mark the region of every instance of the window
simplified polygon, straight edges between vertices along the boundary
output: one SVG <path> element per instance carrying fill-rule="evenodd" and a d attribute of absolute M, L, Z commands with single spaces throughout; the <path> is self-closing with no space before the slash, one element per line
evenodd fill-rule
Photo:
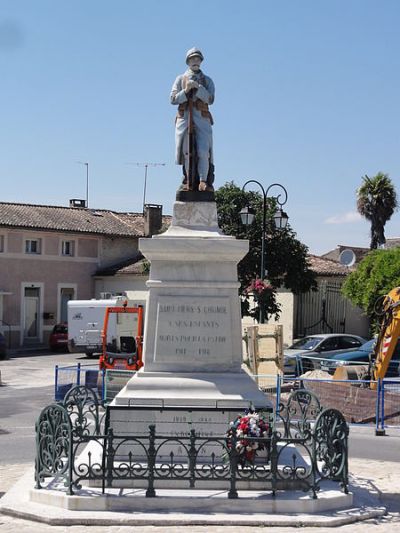
<path fill-rule="evenodd" d="M 41 239 L 27 239 L 25 242 L 25 253 L 30 254 L 41 254 Z"/>
<path fill-rule="evenodd" d="M 340 340 L 340 347 L 341 349 L 345 349 L 349 348 L 350 349 L 359 347 L 362 343 L 356 338 L 352 337 L 348 336 L 350 337 L 342 337 Z"/>
<path fill-rule="evenodd" d="M 67 256 L 74 256 L 74 241 L 62 241 L 62 255 Z"/>
<path fill-rule="evenodd" d="M 339 349 L 339 339 L 336 337 L 328 337 L 322 344 L 321 342 L 320 348 L 322 352 Z"/>
<path fill-rule="evenodd" d="M 0 235 L 0 253 L 4 252 L 4 235 Z"/>

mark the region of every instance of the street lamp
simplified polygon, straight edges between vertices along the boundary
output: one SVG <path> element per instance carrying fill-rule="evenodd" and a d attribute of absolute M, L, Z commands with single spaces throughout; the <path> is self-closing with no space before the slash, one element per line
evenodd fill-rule
<path fill-rule="evenodd" d="M 262 191 L 263 199 L 262 237 L 261 260 L 261 272 L 260 279 L 263 280 L 265 276 L 265 249 L 266 227 L 267 200 L 269 191 L 274 187 L 280 188 L 284 195 L 282 200 L 281 198 L 282 194 L 280 193 L 276 196 L 274 196 L 275 200 L 278 205 L 273 218 L 276 229 L 281 230 L 285 229 L 288 221 L 288 216 L 282 209 L 282 207 L 287 201 L 288 196 L 285 187 L 278 183 L 273 183 L 265 190 L 262 184 L 256 180 L 249 180 L 242 186 L 242 193 L 248 184 L 253 183 L 257 184 Z M 255 212 L 249 207 L 244 207 L 240 212 L 241 221 L 243 225 L 249 225 L 253 223 L 255 218 Z M 260 317 L 259 322 L 263 324 L 265 319 L 264 310 L 260 305 Z"/>

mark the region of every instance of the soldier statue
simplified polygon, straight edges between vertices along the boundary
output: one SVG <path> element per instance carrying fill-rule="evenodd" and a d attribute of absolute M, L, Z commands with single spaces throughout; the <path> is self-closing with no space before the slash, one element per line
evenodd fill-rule
<path fill-rule="evenodd" d="M 173 85 L 170 97 L 171 104 L 178 105 L 175 134 L 176 148 L 176 164 L 183 165 L 183 180 L 180 190 L 205 191 L 213 191 L 214 173 L 212 137 L 212 129 L 213 119 L 208 107 L 214 102 L 215 89 L 213 81 L 201 71 L 200 66 L 204 58 L 202 52 L 197 48 L 191 48 L 186 55 L 186 63 L 189 67 L 184 74 L 178 76 Z"/>

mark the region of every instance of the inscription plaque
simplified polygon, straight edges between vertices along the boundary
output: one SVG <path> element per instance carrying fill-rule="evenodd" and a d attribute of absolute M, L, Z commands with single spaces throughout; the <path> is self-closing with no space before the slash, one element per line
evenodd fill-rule
<path fill-rule="evenodd" d="M 217 360 L 230 359 L 232 355 L 231 322 L 230 301 L 228 297 L 167 297 L 161 296 L 158 301 L 155 346 L 155 360 L 161 362 L 186 362 L 192 360 L 207 362 Z"/>

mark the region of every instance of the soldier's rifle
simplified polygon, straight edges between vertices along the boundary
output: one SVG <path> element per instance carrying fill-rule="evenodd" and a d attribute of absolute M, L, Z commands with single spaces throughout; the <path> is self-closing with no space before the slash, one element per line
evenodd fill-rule
<path fill-rule="evenodd" d="M 187 178 L 188 180 L 188 189 L 193 191 L 195 179 L 195 137 L 193 115 L 193 103 L 194 91 L 195 90 L 191 89 L 188 95 L 188 123 L 189 151 L 188 155 L 189 163 L 189 169 Z"/>

